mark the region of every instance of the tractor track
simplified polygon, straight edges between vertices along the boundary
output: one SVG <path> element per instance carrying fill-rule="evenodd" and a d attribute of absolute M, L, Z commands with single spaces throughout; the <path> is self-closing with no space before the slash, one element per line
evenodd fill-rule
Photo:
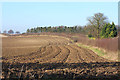
<path fill-rule="evenodd" d="M 7 39 L 5 40 L 7 43 L 5 44 L 4 40 L 3 43 L 3 55 L 2 59 L 3 63 L 2 70 L 3 77 L 8 78 L 10 77 L 9 74 L 10 73 L 15 76 L 19 76 L 19 74 L 23 75 L 23 77 L 27 76 L 32 77 L 30 76 L 34 74 L 34 78 L 35 76 L 35 74 L 39 76 L 39 78 L 45 78 L 46 76 L 51 78 L 51 76 L 54 77 L 53 74 L 59 77 L 63 77 L 67 78 L 67 77 L 71 79 L 83 77 L 87 76 L 88 77 L 92 77 L 90 76 L 97 77 L 111 75 L 118 75 L 118 65 L 119 63 L 109 60 L 99 56 L 91 50 L 77 46 L 76 44 L 72 43 L 69 41 L 59 37 L 49 37 L 44 36 L 40 37 L 36 37 L 32 39 L 35 41 L 31 42 L 31 37 L 22 38 L 18 38 L 18 42 L 16 37 L 15 39 L 10 38 L 11 42 L 12 40 L 13 42 L 8 44 L 8 42 Z M 21 51 L 23 49 L 27 52 L 21 52 Z M 32 48 L 36 50 L 31 50 L 32 49 L 31 46 L 33 46 L 34 47 Z M 22 39 L 23 43 L 19 41 Z M 15 51 L 15 45 L 17 46 Z M 41 47 L 35 47 L 36 45 Z M 31 47 L 27 47 L 26 47 L 26 45 L 29 46 Z M 19 44 L 20 46 L 20 47 L 18 46 Z M 4 75 L 8 74 L 7 75 L 7 76 Z M 13 46 L 11 45 L 14 44 Z M 26 51 L 29 50 L 31 51 Z M 11 50 L 11 55 L 10 53 Z M 24 71 L 19 71 L 22 70 Z M 10 37 L 6 37 L 8 38 Z M 20 48 L 21 46 L 22 48 Z M 12 75 L 11 77 L 13 77 Z M 23 44 L 23 47 L 22 46 Z M 25 50 L 26 49 L 28 50 Z"/>

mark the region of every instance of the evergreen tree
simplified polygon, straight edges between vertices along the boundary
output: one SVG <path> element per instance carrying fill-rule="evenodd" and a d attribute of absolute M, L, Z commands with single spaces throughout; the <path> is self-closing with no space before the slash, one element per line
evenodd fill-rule
<path fill-rule="evenodd" d="M 110 23 L 104 25 L 100 33 L 100 36 L 103 38 L 116 37 L 117 35 L 117 27 L 116 29 L 115 25 L 113 21 L 111 25 Z"/>

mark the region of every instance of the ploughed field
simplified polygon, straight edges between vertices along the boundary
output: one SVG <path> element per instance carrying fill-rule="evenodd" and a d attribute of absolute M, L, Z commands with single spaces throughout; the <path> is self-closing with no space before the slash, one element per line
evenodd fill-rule
<path fill-rule="evenodd" d="M 117 78 L 118 76 L 118 63 L 102 58 L 92 51 L 84 48 L 79 47 L 73 43 L 68 39 L 63 37 L 53 36 L 26 36 L 22 37 L 6 37 L 2 38 L 2 78 L 29 78 L 33 79 L 44 78 L 42 79 L 49 78 L 54 78 L 52 79 L 59 78 L 67 78 L 71 79 L 78 78 Z"/>

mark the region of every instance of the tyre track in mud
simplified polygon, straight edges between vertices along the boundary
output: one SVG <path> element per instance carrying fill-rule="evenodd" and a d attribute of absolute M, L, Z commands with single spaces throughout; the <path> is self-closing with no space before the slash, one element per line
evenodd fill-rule
<path fill-rule="evenodd" d="M 95 58 L 94 60 L 94 56 L 92 56 L 89 54 L 90 53 L 85 50 L 87 49 L 81 49 L 83 48 L 76 46 L 78 45 L 72 45 L 72 47 L 73 47 L 77 50 L 78 50 L 79 53 L 78 54 L 79 58 L 81 58 L 83 62 L 95 62 L 96 60 Z"/>
<path fill-rule="evenodd" d="M 73 47 L 72 45 L 71 48 L 74 48 L 77 52 L 77 58 L 79 62 L 80 63 L 84 62 L 84 60 L 80 55 L 80 51 L 76 49 L 76 45 Z"/>
<path fill-rule="evenodd" d="M 46 36 L 44 41 L 43 40 L 42 38 L 43 43 L 44 42 L 46 43 L 44 45 L 40 45 L 42 46 L 35 52 L 29 53 L 25 55 L 12 56 L 8 57 L 3 57 L 3 60 L 6 60 L 7 62 L 11 61 L 12 62 L 31 62 L 35 63 L 36 62 L 43 63 L 47 62 L 48 63 L 75 63 L 90 62 L 101 62 L 110 61 L 99 56 L 92 51 L 88 49 L 82 48 L 78 46 L 73 43 L 71 43 L 67 40 L 63 40 L 61 37 L 60 40 L 57 36 L 56 38 L 49 37 L 49 39 L 46 39 L 47 38 Z"/>
<path fill-rule="evenodd" d="M 57 63 L 61 63 L 65 62 L 70 52 L 69 49 L 68 49 L 64 46 L 59 46 L 61 50 L 60 54 L 58 55 L 49 62 Z"/>
<path fill-rule="evenodd" d="M 77 63 L 88 62 L 86 63 L 91 62 L 101 62 L 110 61 L 108 60 L 103 58 L 94 53 L 93 51 L 85 49 L 85 48 L 78 47 L 77 45 L 71 44 L 69 45 L 50 45 L 42 47 L 39 48 L 41 49 L 37 50 L 39 51 L 33 52 L 27 55 L 23 55 L 11 57 L 7 59 L 7 61 L 16 62 L 24 62 L 26 63 L 28 62 L 37 63 L 35 62 L 40 63 Z"/>
<path fill-rule="evenodd" d="M 44 46 L 40 47 L 36 52 L 29 53 L 24 55 L 12 56 L 7 57 L 9 56 L 5 57 L 3 57 L 3 60 L 9 60 L 7 59 L 11 60 L 17 58 L 17 59 L 25 57 L 28 58 L 30 56 L 38 54 L 38 52 L 42 53 L 46 51 L 46 47 Z"/>
<path fill-rule="evenodd" d="M 43 78 L 43 79 L 47 77 L 46 76 L 49 78 L 53 77 L 61 78 L 59 77 L 70 78 L 74 79 L 81 78 L 83 75 L 83 79 L 87 74 L 87 77 L 91 77 L 91 75 L 94 77 L 104 76 L 111 75 L 118 75 L 118 63 L 114 62 L 108 62 L 111 60 L 103 59 L 105 58 L 99 56 L 91 50 L 84 48 L 78 46 L 73 43 L 66 41 L 62 40 L 64 39 L 54 38 L 56 39 L 50 38 L 48 39 L 44 38 L 47 40 L 43 40 L 42 38 L 41 43 L 44 45 L 41 45 L 41 46 L 37 51 L 33 52 L 23 55 L 13 56 L 7 57 L 3 57 L 3 67 L 2 65 L 3 72 L 2 70 L 3 77 L 5 77 L 11 73 L 10 77 L 11 77 L 12 79 L 13 75 L 19 77 L 19 74 L 22 74 L 24 78 L 29 78 L 27 77 L 32 75 L 31 74 L 40 76 L 38 79 Z M 20 70 L 22 70 L 23 67 L 23 71 Z M 41 77 L 42 74 L 43 77 Z M 22 65 L 22 68 L 21 67 Z M 43 41 L 43 43 L 42 42 Z"/>
<path fill-rule="evenodd" d="M 86 61 L 95 62 L 106 62 L 107 60 L 107 62 L 111 60 L 108 60 L 102 57 L 97 55 L 97 54 L 92 51 L 88 49 L 83 48 L 76 46 L 72 45 L 75 47 L 77 47 L 75 48 L 79 50 L 79 52 L 80 52 L 88 57 L 87 59 L 89 59 Z"/>
<path fill-rule="evenodd" d="M 39 63 L 50 63 L 50 60 L 54 58 L 58 55 L 60 54 L 61 50 L 58 46 L 53 45 L 52 47 L 53 51 L 52 50 L 51 54 L 49 54 L 39 59 L 38 58 Z"/>
<path fill-rule="evenodd" d="M 48 60 L 50 60 L 56 56 L 61 52 L 60 48 L 58 46 L 52 45 L 53 46 L 49 45 L 51 46 L 46 46 L 45 49 L 43 48 L 42 47 L 41 50 L 36 52 L 37 53 L 30 55 L 32 56 L 29 55 L 22 58 L 24 59 L 21 59 L 27 61 L 25 62 L 30 62 L 37 63 L 35 62 L 40 63 L 38 62 L 42 63 L 51 62 Z M 25 58 L 28 57 L 27 59 Z M 43 51 L 42 49 L 43 49 L 44 49 Z M 41 53 L 41 51 L 42 51 L 42 52 Z M 20 60 L 19 59 L 19 61 L 20 61 Z M 24 61 L 22 61 L 22 62 L 23 62 Z"/>
<path fill-rule="evenodd" d="M 68 45 L 66 46 L 70 51 L 70 53 L 66 61 L 64 62 L 67 63 L 78 63 L 79 61 L 79 59 L 77 55 L 78 51 L 76 50 L 72 47 L 70 46 L 72 45 Z"/>
<path fill-rule="evenodd" d="M 14 56 L 16 57 L 14 58 L 7 59 L 9 60 L 7 61 L 18 62 L 26 62 L 26 63 L 31 61 L 32 60 L 36 58 L 41 58 L 49 54 L 50 54 L 50 52 L 54 51 L 52 50 L 52 46 L 46 46 L 41 48 L 39 48 L 41 49 L 36 52 L 33 52 L 27 55 Z"/>

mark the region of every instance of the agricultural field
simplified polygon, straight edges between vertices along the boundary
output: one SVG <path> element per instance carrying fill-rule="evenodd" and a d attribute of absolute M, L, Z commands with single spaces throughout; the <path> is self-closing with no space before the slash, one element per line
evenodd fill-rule
<path fill-rule="evenodd" d="M 69 79 L 91 78 L 114 78 L 112 79 L 118 78 L 118 62 L 106 59 L 102 57 L 97 55 L 97 54 L 90 50 L 82 47 L 77 46 L 76 44 L 67 38 L 59 36 L 43 35 L 29 35 L 27 36 L 15 36 L 3 37 L 2 40 L 2 77 L 3 79 L 10 78 L 22 78 L 39 79 L 39 78 L 43 79 L 47 79 L 52 78 L 50 79 L 55 79 L 59 78 L 60 79 L 64 78 Z"/>

